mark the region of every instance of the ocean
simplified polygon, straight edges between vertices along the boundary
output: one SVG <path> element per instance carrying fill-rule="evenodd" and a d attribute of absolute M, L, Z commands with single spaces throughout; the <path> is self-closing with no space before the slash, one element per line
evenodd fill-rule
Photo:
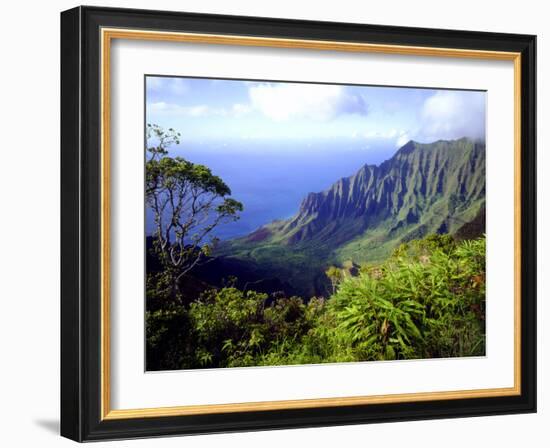
<path fill-rule="evenodd" d="M 313 141 L 275 141 L 241 140 L 233 142 L 182 142 L 178 147 L 170 149 L 169 156 L 180 156 L 192 162 L 208 166 L 214 174 L 222 178 L 232 191 L 231 197 L 243 203 L 244 209 L 238 221 L 219 225 L 214 232 L 215 236 L 223 240 L 241 237 L 274 220 L 290 218 L 298 211 L 301 201 L 308 193 L 322 191 L 330 187 L 334 182 L 343 177 L 351 176 L 365 164 L 379 164 L 392 156 L 397 148 L 381 144 L 368 146 L 365 142 L 350 138 Z M 154 226 L 150 212 L 147 212 L 146 234 L 151 234 Z"/>

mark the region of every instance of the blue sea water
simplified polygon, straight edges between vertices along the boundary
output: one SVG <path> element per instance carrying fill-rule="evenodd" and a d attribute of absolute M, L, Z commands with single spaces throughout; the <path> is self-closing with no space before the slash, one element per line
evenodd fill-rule
<path fill-rule="evenodd" d="M 276 219 L 285 219 L 292 216 L 298 211 L 301 201 L 308 193 L 322 191 L 328 188 L 338 179 L 352 175 L 365 164 L 378 164 L 391 157 L 397 148 L 381 144 L 368 146 L 365 142 L 354 139 L 332 139 L 316 141 L 277 141 L 243 140 L 232 142 L 184 142 L 179 146 L 170 150 L 170 156 L 180 156 L 190 161 L 208 166 L 214 174 L 220 176 L 231 189 L 233 198 L 243 203 L 244 209 L 238 221 L 221 225 L 216 230 L 214 235 L 221 239 L 225 240 L 243 236 Z M 152 233 L 153 225 L 150 213 L 147 213 L 147 234 Z"/>

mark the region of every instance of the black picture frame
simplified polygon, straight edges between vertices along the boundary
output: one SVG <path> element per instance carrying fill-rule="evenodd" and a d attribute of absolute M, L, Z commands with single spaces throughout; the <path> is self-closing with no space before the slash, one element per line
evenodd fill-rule
<path fill-rule="evenodd" d="M 61 436 L 80 441 L 306 427 L 536 412 L 536 59 L 536 36 L 526 35 L 324 22 L 92 7 L 78 7 L 61 13 L 61 424 Z M 100 31 L 102 27 L 325 41 L 333 41 L 521 53 L 521 261 L 521 394 L 513 396 L 437 400 L 417 402 L 318 407 L 310 408 L 118 419 L 101 419 L 101 212 Z"/>

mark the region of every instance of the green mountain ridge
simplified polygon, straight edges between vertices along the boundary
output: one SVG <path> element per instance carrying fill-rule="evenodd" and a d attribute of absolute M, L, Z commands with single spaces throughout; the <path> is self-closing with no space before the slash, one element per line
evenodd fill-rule
<path fill-rule="evenodd" d="M 485 143 L 463 138 L 458 140 L 442 140 L 428 144 L 410 141 L 399 149 L 392 157 L 379 165 L 364 165 L 352 176 L 340 179 L 325 191 L 308 194 L 303 200 L 296 215 L 288 220 L 275 221 L 260 228 L 248 236 L 223 243 L 217 252 L 217 256 L 230 257 L 254 263 L 261 269 L 294 285 L 299 293 L 322 295 L 328 286 L 323 271 L 330 264 L 344 265 L 380 261 L 401 243 L 433 233 L 455 233 L 462 228 L 484 213 L 485 201 Z"/>

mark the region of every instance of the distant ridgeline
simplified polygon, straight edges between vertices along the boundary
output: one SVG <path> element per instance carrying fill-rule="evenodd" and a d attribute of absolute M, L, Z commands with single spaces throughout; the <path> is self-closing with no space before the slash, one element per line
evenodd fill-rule
<path fill-rule="evenodd" d="M 323 270 L 330 265 L 351 266 L 358 264 L 380 261 L 385 258 L 401 243 L 433 233 L 450 233 L 461 239 L 477 237 L 485 232 L 485 143 L 464 139 L 423 144 L 411 141 L 399 149 L 392 158 L 377 166 L 365 165 L 351 177 L 340 179 L 323 192 L 309 194 L 304 198 L 296 215 L 288 220 L 275 221 L 260 228 L 248 236 L 223 243 L 215 255 L 233 264 L 237 262 L 252 266 L 267 279 L 284 279 L 285 284 L 291 285 L 293 292 L 306 296 L 326 294 L 327 280 Z"/>

